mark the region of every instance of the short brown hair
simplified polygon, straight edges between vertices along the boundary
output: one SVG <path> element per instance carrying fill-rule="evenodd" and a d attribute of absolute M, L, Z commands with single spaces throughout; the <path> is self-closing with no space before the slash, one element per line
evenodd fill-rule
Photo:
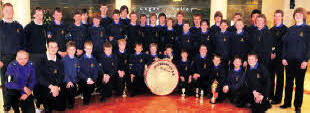
<path fill-rule="evenodd" d="M 14 6 L 10 3 L 5 3 L 5 5 L 4 3 L 2 7 L 4 8 L 8 6 L 11 7 L 12 7 Z"/>
<path fill-rule="evenodd" d="M 234 17 L 238 15 L 241 17 L 242 17 L 242 14 L 238 12 L 234 14 Z"/>
<path fill-rule="evenodd" d="M 135 45 L 135 49 L 137 46 L 141 46 L 143 49 L 143 44 L 141 43 L 136 43 Z"/>
<path fill-rule="evenodd" d="M 117 42 L 119 43 L 117 44 L 124 43 L 126 44 L 126 40 L 124 39 L 119 39 Z"/>
<path fill-rule="evenodd" d="M 53 14 L 56 12 L 62 13 L 63 11 L 60 9 L 62 8 L 56 7 L 53 12 Z"/>
<path fill-rule="evenodd" d="M 157 18 L 157 17 L 156 13 L 150 13 L 149 16 L 150 18 L 154 16 Z"/>
<path fill-rule="evenodd" d="M 140 14 L 140 19 L 142 17 L 146 17 L 146 15 L 144 14 Z"/>
<path fill-rule="evenodd" d="M 88 40 L 84 42 L 84 47 L 89 46 L 93 46 L 93 44 L 91 40 Z"/>
<path fill-rule="evenodd" d="M 134 11 L 131 11 L 129 15 L 130 16 L 134 14 L 136 15 L 138 14 Z"/>
<path fill-rule="evenodd" d="M 112 44 L 109 42 L 105 42 L 104 44 L 104 48 L 112 48 Z"/>
<path fill-rule="evenodd" d="M 306 10 L 304 8 L 298 7 L 300 8 L 295 9 L 293 15 L 294 20 L 295 18 L 296 13 L 300 13 L 303 14 L 303 20 L 306 21 Z"/>
<path fill-rule="evenodd" d="M 166 19 L 168 20 L 166 21 L 171 20 L 173 24 L 174 21 L 173 18 L 170 17 Z"/>
<path fill-rule="evenodd" d="M 80 9 L 76 9 L 73 13 L 73 16 L 77 15 L 81 15 L 82 14 Z"/>
<path fill-rule="evenodd" d="M 67 49 L 71 47 L 75 47 L 76 49 L 76 42 L 72 41 L 68 41 L 66 45 L 66 47 Z"/>
<path fill-rule="evenodd" d="M 179 10 L 176 15 L 176 16 L 180 15 L 184 16 L 184 12 L 181 10 Z"/>
<path fill-rule="evenodd" d="M 157 49 L 157 43 L 151 43 L 150 45 L 150 49 L 152 47 L 156 47 Z"/>
<path fill-rule="evenodd" d="M 229 25 L 227 20 L 223 20 L 219 23 L 221 24 L 226 23 L 228 25 Z"/>
<path fill-rule="evenodd" d="M 266 24 L 267 21 L 266 16 L 263 14 L 261 14 L 257 16 L 256 20 L 259 18 L 263 18 Z"/>
<path fill-rule="evenodd" d="M 194 13 L 193 18 L 196 17 L 200 17 L 201 20 L 202 16 L 199 14 L 195 14 Z"/>
<path fill-rule="evenodd" d="M 274 14 L 279 13 L 280 13 L 283 18 L 284 15 L 283 10 L 281 10 L 279 9 L 275 11 Z"/>
<path fill-rule="evenodd" d="M 214 15 L 214 18 L 219 17 L 223 18 L 223 16 L 222 12 L 218 11 L 216 11 Z"/>
<path fill-rule="evenodd" d="M 94 18 L 92 19 L 99 19 L 100 21 L 101 18 L 99 13 L 98 12 L 94 12 L 96 13 L 93 13 L 92 17 Z"/>

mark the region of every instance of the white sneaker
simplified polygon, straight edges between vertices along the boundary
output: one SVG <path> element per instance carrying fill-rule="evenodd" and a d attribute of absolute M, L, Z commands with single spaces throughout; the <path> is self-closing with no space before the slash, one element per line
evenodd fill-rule
<path fill-rule="evenodd" d="M 36 108 L 35 113 L 41 113 L 42 110 L 38 108 Z"/>

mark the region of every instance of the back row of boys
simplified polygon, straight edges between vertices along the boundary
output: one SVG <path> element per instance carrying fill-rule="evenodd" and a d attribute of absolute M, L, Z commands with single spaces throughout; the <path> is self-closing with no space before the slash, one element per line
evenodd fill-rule
<path fill-rule="evenodd" d="M 283 89 L 283 65 L 288 65 L 288 73 L 287 82 L 285 104 L 281 107 L 286 108 L 290 106 L 292 88 L 294 77 L 303 76 L 295 79 L 297 88 L 296 92 L 295 105 L 296 111 L 300 110 L 303 92 L 303 80 L 309 53 L 309 40 L 305 38 L 309 35 L 309 28 L 305 23 L 305 19 L 304 10 L 300 8 L 295 10 L 294 17 L 296 24 L 289 29 L 283 25 L 283 13 L 280 9 L 275 12 L 275 26 L 269 30 L 266 26 L 266 19 L 264 15 L 260 14 L 260 10 L 254 10 L 251 14 L 253 25 L 244 28 L 243 22 L 239 13 L 235 14 L 234 19 L 235 25 L 228 28 L 228 22 L 222 19 L 222 14 L 218 11 L 214 17 L 216 23 L 209 30 L 207 21 L 201 21 L 201 15 L 195 15 L 193 17 L 195 26 L 191 28 L 189 22 L 183 20 L 184 16 L 182 12 L 177 12 L 177 24 L 173 26 L 173 19 L 168 18 L 166 23 L 166 16 L 162 12 L 159 16 L 159 25 L 156 26 L 156 13 L 150 13 L 150 25 L 146 25 L 146 15 L 140 13 L 140 25 L 137 24 L 137 14 L 133 12 L 129 14 L 130 20 L 127 17 L 128 9 L 125 5 L 121 7 L 121 11 L 115 10 L 113 12 L 112 19 L 107 16 L 107 8 L 104 4 L 100 7 L 101 15 L 95 13 L 93 17 L 93 25 L 87 24 L 88 12 L 82 13 L 79 11 L 74 12 L 74 24 L 66 27 L 61 23 L 62 15 L 62 11 L 57 7 L 53 13 L 54 20 L 52 24 L 47 26 L 42 25 L 42 21 L 43 13 L 41 8 L 36 8 L 34 14 L 35 20 L 25 27 L 26 43 L 21 43 L 30 54 L 30 59 L 36 63 L 40 73 L 37 76 L 39 86 L 37 94 L 38 103 L 43 103 L 42 99 L 43 95 L 48 95 L 49 91 L 40 90 L 48 87 L 53 97 L 62 98 L 56 100 L 63 100 L 68 99 L 68 107 L 72 109 L 74 101 L 73 96 L 78 81 L 81 87 L 86 86 L 84 93 L 84 104 L 88 104 L 90 93 L 94 83 L 97 79 L 98 71 L 90 71 L 101 66 L 101 75 L 98 80 L 106 85 L 99 85 L 103 95 L 101 99 L 112 94 L 112 88 L 117 89 L 117 95 L 122 94 L 126 76 L 131 83 L 140 84 L 135 86 L 145 86 L 143 80 L 144 64 L 150 65 L 156 58 L 168 58 L 178 65 L 182 87 L 188 87 L 191 85 L 185 85 L 193 80 L 192 87 L 199 87 L 208 91 L 212 82 L 211 78 L 207 77 L 209 82 L 205 82 L 204 77 L 199 75 L 209 75 L 214 71 L 215 78 L 224 87 L 221 78 L 217 79 L 218 75 L 226 75 L 230 67 L 233 72 L 240 72 L 234 69 L 230 65 L 236 58 L 241 60 L 243 65 L 247 66 L 246 57 L 249 51 L 254 51 L 256 56 L 261 64 L 269 68 L 267 72 L 272 74 L 265 80 L 261 80 L 262 87 L 257 88 L 263 91 L 253 93 L 257 98 L 261 98 L 262 92 L 270 92 L 264 94 L 266 100 L 272 99 L 272 103 L 277 104 L 281 102 Z M 35 61 L 45 54 L 47 61 L 54 60 L 48 57 L 50 44 L 56 44 L 53 49 L 57 48 L 56 52 L 63 58 L 65 81 L 66 85 L 56 85 L 62 83 L 61 78 L 54 77 L 47 79 L 41 76 L 48 74 L 54 74 L 59 75 L 61 65 L 49 67 L 51 62 L 46 62 L 46 68 L 41 64 L 45 60 Z M 97 59 L 97 61 L 91 60 L 84 62 L 86 66 L 84 70 L 87 74 L 81 77 L 83 82 L 80 83 L 75 72 L 80 72 L 78 78 L 83 72 L 83 62 L 79 63 L 74 56 L 76 56 L 83 60 L 83 58 Z M 267 86 L 272 89 L 261 89 L 268 79 L 274 80 L 275 72 L 278 76 L 276 95 L 273 90 L 274 82 Z M 58 89 L 62 89 L 63 86 L 70 95 L 66 98 L 59 95 Z M 261 76 L 267 76 L 265 68 L 259 72 L 252 72 L 257 74 L 256 78 L 260 80 Z M 49 105 L 51 101 L 48 103 L 44 104 L 47 111 L 60 104 L 56 101 L 54 105 Z M 45 80 L 52 80 L 56 84 L 50 85 Z M 211 62 L 210 57 L 214 54 L 213 63 Z M 47 54 L 45 44 L 48 39 Z M 112 48 L 119 48 L 114 50 L 114 56 L 112 53 Z M 224 71 L 220 71 L 218 67 L 223 67 Z M 296 65 L 300 65 L 300 69 L 296 69 Z M 222 91 L 227 92 L 227 86 Z M 201 53 L 194 57 L 193 55 L 197 53 Z M 235 81 L 239 81 L 239 75 Z M 214 63 L 215 71 L 212 69 Z M 143 49 L 146 55 L 142 54 Z M 55 60 L 56 64 L 60 60 Z M 240 56 L 235 58 L 236 54 Z M 115 82 L 109 82 L 110 79 Z M 257 84 L 252 87 L 258 87 Z M 75 54 L 75 47 L 77 50 Z"/>

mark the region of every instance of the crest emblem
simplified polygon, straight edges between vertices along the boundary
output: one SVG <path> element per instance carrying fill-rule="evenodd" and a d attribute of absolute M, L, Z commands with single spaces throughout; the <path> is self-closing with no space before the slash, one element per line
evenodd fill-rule
<path fill-rule="evenodd" d="M 54 69 L 54 72 L 52 73 L 57 74 L 57 69 Z"/>
<path fill-rule="evenodd" d="M 261 78 L 260 77 L 260 76 L 261 75 L 257 74 L 257 79 Z"/>
<path fill-rule="evenodd" d="M 304 35 L 305 34 L 301 31 L 299 35 L 301 36 L 299 37 L 303 37 Z"/>
<path fill-rule="evenodd" d="M 61 32 L 62 36 L 64 34 L 64 30 L 62 30 Z"/>
<path fill-rule="evenodd" d="M 206 68 L 206 62 L 203 67 L 205 70 Z"/>
<path fill-rule="evenodd" d="M 242 36 L 240 41 L 243 42 L 244 42 L 244 40 Z"/>
<path fill-rule="evenodd" d="M 20 33 L 20 29 L 19 28 L 15 31 L 18 33 Z"/>
<path fill-rule="evenodd" d="M 279 36 L 280 34 L 280 32 L 278 30 L 276 33 L 276 36 Z"/>
<path fill-rule="evenodd" d="M 225 43 L 227 39 L 225 38 L 227 37 L 224 37 L 224 41 Z"/>
<path fill-rule="evenodd" d="M 100 32 L 100 37 L 103 37 L 103 32 Z"/>
<path fill-rule="evenodd" d="M 185 70 L 186 72 L 188 69 L 186 65 Z"/>
<path fill-rule="evenodd" d="M 95 67 L 94 66 L 93 62 L 91 65 L 91 68 Z"/>

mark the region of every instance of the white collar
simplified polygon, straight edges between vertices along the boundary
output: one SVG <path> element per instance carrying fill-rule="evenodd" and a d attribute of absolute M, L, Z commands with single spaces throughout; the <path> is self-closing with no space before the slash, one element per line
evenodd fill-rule
<path fill-rule="evenodd" d="M 56 54 L 54 59 L 53 59 L 49 56 L 48 52 L 46 52 L 47 58 L 48 61 L 52 61 L 56 62 L 57 57 Z"/>
<path fill-rule="evenodd" d="M 43 25 L 43 20 L 42 23 L 38 24 L 40 23 L 36 23 L 38 22 L 34 20 L 33 22 L 37 25 Z"/>
<path fill-rule="evenodd" d="M 9 21 L 4 18 L 2 20 L 6 23 L 13 23 L 14 20 L 10 21 Z"/>

